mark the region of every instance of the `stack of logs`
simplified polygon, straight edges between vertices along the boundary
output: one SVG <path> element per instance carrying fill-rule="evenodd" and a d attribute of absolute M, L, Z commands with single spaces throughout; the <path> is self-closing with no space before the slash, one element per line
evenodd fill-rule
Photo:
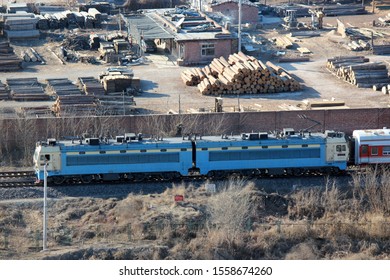
<path fill-rule="evenodd" d="M 376 90 L 380 89 L 385 86 L 387 89 L 387 85 L 390 84 L 390 80 L 387 68 L 385 64 L 378 62 L 369 62 L 369 59 L 362 56 L 341 56 L 328 59 L 327 64 L 327 68 L 335 75 L 339 78 L 360 88 L 372 88 Z"/>
<path fill-rule="evenodd" d="M 16 71 L 21 69 L 22 67 L 22 60 L 16 56 L 13 49 L 9 44 L 9 42 L 0 42 L 0 71 Z"/>
<path fill-rule="evenodd" d="M 95 115 L 96 108 L 97 106 L 94 101 L 94 96 L 90 96 L 79 94 L 81 95 L 68 95 L 58 96 L 52 108 L 53 113 L 58 117 L 68 116 L 72 116 L 77 115 L 75 116 L 86 115 Z"/>
<path fill-rule="evenodd" d="M 0 100 L 5 100 L 9 99 L 9 93 L 5 85 L 0 81 Z"/>
<path fill-rule="evenodd" d="M 45 101 L 50 100 L 50 96 L 46 94 L 42 85 L 37 78 L 7 78 L 6 81 L 7 86 L 10 91 L 10 95 L 13 100 L 20 101 Z"/>
<path fill-rule="evenodd" d="M 289 73 L 281 67 L 275 65 L 269 61 L 265 64 L 253 57 L 240 52 L 235 54 L 230 55 L 227 60 L 223 57 L 213 59 L 211 63 L 203 68 L 195 68 L 186 70 L 182 72 L 181 76 L 184 83 L 189 86 L 197 86 L 202 95 L 240 94 L 274 93 L 278 92 L 295 91 L 301 88 L 299 83 L 291 77 Z"/>

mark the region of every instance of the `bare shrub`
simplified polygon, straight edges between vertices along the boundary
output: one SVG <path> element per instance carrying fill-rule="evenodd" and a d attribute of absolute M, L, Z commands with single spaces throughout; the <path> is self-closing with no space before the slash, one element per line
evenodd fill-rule
<path fill-rule="evenodd" d="M 317 219 L 322 217 L 325 211 L 322 205 L 322 192 L 320 188 L 311 188 L 309 189 L 305 189 L 295 193 L 291 197 L 292 199 L 288 209 L 289 217 L 293 219 L 301 219 L 305 218 L 310 219 Z"/>
<path fill-rule="evenodd" d="M 239 242 L 245 229 L 246 224 L 253 208 L 251 201 L 251 195 L 253 191 L 253 184 L 247 184 L 244 180 L 236 179 L 230 179 L 224 188 L 217 194 L 209 199 L 207 207 L 210 215 L 209 220 L 211 231 L 209 232 L 210 238 L 214 239 L 216 244 L 221 244 L 225 242 L 232 245 L 232 242 Z"/>
<path fill-rule="evenodd" d="M 319 253 L 315 243 L 311 240 L 296 245 L 287 253 L 285 259 L 288 260 L 314 260 L 319 259 Z"/>

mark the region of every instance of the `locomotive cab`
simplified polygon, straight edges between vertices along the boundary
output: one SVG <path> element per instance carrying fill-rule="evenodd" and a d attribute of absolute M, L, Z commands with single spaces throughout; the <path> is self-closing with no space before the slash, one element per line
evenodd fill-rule
<path fill-rule="evenodd" d="M 349 149 L 348 144 L 345 137 L 345 134 L 341 132 L 330 131 L 326 131 L 325 133 L 327 138 L 326 143 L 326 161 L 329 162 L 347 162 L 349 158 Z"/>
<path fill-rule="evenodd" d="M 38 181 L 43 179 L 43 172 L 45 164 L 47 164 L 46 168 L 49 176 L 54 172 L 61 169 L 61 165 L 60 148 L 56 143 L 55 139 L 48 139 L 48 142 L 37 142 L 33 158 L 34 169 L 36 173 Z"/>

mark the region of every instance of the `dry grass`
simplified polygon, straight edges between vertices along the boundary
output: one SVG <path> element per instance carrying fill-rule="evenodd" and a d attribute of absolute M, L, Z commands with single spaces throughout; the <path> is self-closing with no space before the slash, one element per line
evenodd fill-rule
<path fill-rule="evenodd" d="M 268 259 L 386 259 L 390 232 L 390 217 L 387 212 L 387 173 L 373 172 L 353 178 L 351 186 L 348 190 L 342 190 L 330 181 L 323 187 L 296 191 L 285 198 L 289 206 L 282 204 L 282 197 L 257 191 L 251 183 L 240 180 L 229 180 L 224 186 L 220 186 L 214 194 L 206 192 L 204 186 L 199 188 L 182 184 L 174 185 L 161 194 L 131 195 L 123 199 L 78 198 L 50 202 L 49 235 L 49 247 L 55 249 L 50 257 L 55 258 L 124 259 Z M 36 258 L 49 257 L 38 252 L 42 244 L 42 203 L 27 203 L 16 206 L 0 206 L 0 259 Z M 183 195 L 184 201 L 174 202 L 174 195 Z"/>

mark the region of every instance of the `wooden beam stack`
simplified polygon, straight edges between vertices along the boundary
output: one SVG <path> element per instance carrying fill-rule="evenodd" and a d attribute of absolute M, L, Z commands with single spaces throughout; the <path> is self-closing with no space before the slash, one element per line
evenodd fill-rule
<path fill-rule="evenodd" d="M 62 96 L 58 96 L 52 108 L 53 112 L 57 117 L 70 116 L 91 115 L 95 115 L 97 106 L 94 99 L 94 96 L 80 95 L 66 95 Z"/>
<path fill-rule="evenodd" d="M 327 68 L 335 75 L 339 78 L 360 88 L 376 88 L 384 86 L 390 83 L 390 79 L 386 65 L 380 62 L 369 62 L 369 59 L 361 56 L 354 56 L 350 57 L 335 57 L 327 60 Z"/>
<path fill-rule="evenodd" d="M 46 101 L 51 99 L 49 95 L 46 94 L 41 83 L 39 82 L 37 78 L 6 78 L 6 84 L 10 91 L 10 95 L 13 100 L 20 101 Z"/>
<path fill-rule="evenodd" d="M 194 68 L 183 71 L 182 78 L 186 85 L 197 85 L 202 95 L 242 94 L 273 93 L 278 92 L 295 91 L 301 88 L 299 83 L 284 69 L 275 65 L 270 62 L 264 63 L 251 56 L 246 55 L 241 52 L 230 55 L 227 60 L 224 57 L 216 58 L 208 65 L 202 68 Z"/>
<path fill-rule="evenodd" d="M 17 71 L 21 69 L 22 69 L 22 60 L 18 57 L 15 54 L 13 49 L 9 44 L 9 42 L 0 42 L 0 71 Z"/>
<path fill-rule="evenodd" d="M 5 100 L 9 99 L 9 93 L 5 85 L 0 81 L 0 100 Z"/>

